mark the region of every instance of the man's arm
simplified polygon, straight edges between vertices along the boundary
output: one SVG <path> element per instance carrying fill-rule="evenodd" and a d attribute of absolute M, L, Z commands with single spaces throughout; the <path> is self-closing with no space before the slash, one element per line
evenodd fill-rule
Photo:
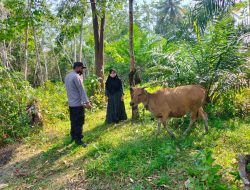
<path fill-rule="evenodd" d="M 89 101 L 89 100 L 85 91 L 83 87 L 83 85 L 81 79 L 77 77 L 74 77 L 74 82 L 80 94 L 81 100 L 81 104 L 83 105 L 88 103 Z"/>

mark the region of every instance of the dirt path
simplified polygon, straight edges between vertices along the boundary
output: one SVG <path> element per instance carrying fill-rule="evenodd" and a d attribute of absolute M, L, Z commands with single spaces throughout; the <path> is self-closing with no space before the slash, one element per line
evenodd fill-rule
<path fill-rule="evenodd" d="M 47 183 L 47 179 L 55 179 L 55 184 L 53 185 L 53 189 L 60 189 L 61 187 L 60 183 L 64 183 L 61 185 L 70 189 L 74 189 L 83 186 L 82 182 L 86 179 L 85 178 L 80 171 L 79 171 L 74 167 L 70 168 L 69 166 L 63 167 L 63 170 L 57 171 L 63 164 L 63 166 L 67 164 L 55 161 L 58 165 L 58 169 L 57 167 L 54 168 L 52 164 L 50 164 L 52 158 L 58 158 L 66 151 L 63 147 L 57 148 L 53 154 L 46 160 L 42 159 L 42 155 L 46 152 L 41 149 L 23 143 L 19 144 L 10 145 L 0 149 L 0 189 L 37 189 L 37 184 L 43 186 L 43 189 L 51 189 Z M 66 149 L 70 151 L 70 147 Z"/>
<path fill-rule="evenodd" d="M 0 149 L 0 167 L 4 166 L 6 164 L 10 161 L 14 151 L 15 151 L 18 146 L 18 144 L 12 144 L 14 145 L 9 145 L 5 147 L 1 148 Z"/>
<path fill-rule="evenodd" d="M 6 174 L 3 169 L 3 167 L 9 163 L 12 157 L 12 156 L 16 149 L 19 145 L 20 144 L 12 144 L 14 145 L 9 145 L 5 147 L 0 148 L 0 189 L 2 189 L 8 187 L 8 185 L 3 179 Z"/>

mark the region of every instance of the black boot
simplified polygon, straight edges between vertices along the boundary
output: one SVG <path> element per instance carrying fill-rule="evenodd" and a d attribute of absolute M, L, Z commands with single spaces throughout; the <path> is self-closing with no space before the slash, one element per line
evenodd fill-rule
<path fill-rule="evenodd" d="M 85 143 L 81 140 L 76 140 L 75 143 L 79 146 L 81 146 L 85 148 L 86 146 L 87 148 L 87 144 Z"/>

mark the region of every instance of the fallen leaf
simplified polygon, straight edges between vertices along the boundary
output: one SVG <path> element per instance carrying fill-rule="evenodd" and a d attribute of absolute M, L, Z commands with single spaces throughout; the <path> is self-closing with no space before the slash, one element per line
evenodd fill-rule
<path fill-rule="evenodd" d="M 189 179 L 184 182 L 185 188 L 189 189 L 188 188 L 190 183 L 190 179 Z"/>
<path fill-rule="evenodd" d="M 164 184 L 160 186 L 168 189 L 170 189 L 170 186 Z"/>
<path fill-rule="evenodd" d="M 181 150 L 177 147 L 176 146 L 176 150 L 179 154 L 180 151 Z"/>
<path fill-rule="evenodd" d="M 2 189 L 8 187 L 8 184 L 0 184 L 0 189 Z"/>
<path fill-rule="evenodd" d="M 131 181 L 129 182 L 134 183 L 134 180 L 131 178 L 128 179 Z"/>

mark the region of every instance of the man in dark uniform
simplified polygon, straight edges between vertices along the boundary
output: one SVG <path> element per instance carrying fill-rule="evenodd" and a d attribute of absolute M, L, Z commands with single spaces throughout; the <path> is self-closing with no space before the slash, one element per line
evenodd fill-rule
<path fill-rule="evenodd" d="M 68 74 L 65 78 L 65 84 L 67 92 L 69 109 L 70 114 L 71 130 L 70 132 L 72 140 L 73 141 L 78 145 L 85 147 L 88 145 L 82 141 L 83 136 L 82 134 L 82 130 L 85 118 L 85 113 L 84 108 L 90 109 L 92 107 L 90 103 L 86 93 L 83 86 L 83 78 L 80 76 L 83 74 L 83 70 L 87 67 L 85 66 L 84 66 L 82 62 L 75 62 L 73 66 L 73 71 Z"/>

